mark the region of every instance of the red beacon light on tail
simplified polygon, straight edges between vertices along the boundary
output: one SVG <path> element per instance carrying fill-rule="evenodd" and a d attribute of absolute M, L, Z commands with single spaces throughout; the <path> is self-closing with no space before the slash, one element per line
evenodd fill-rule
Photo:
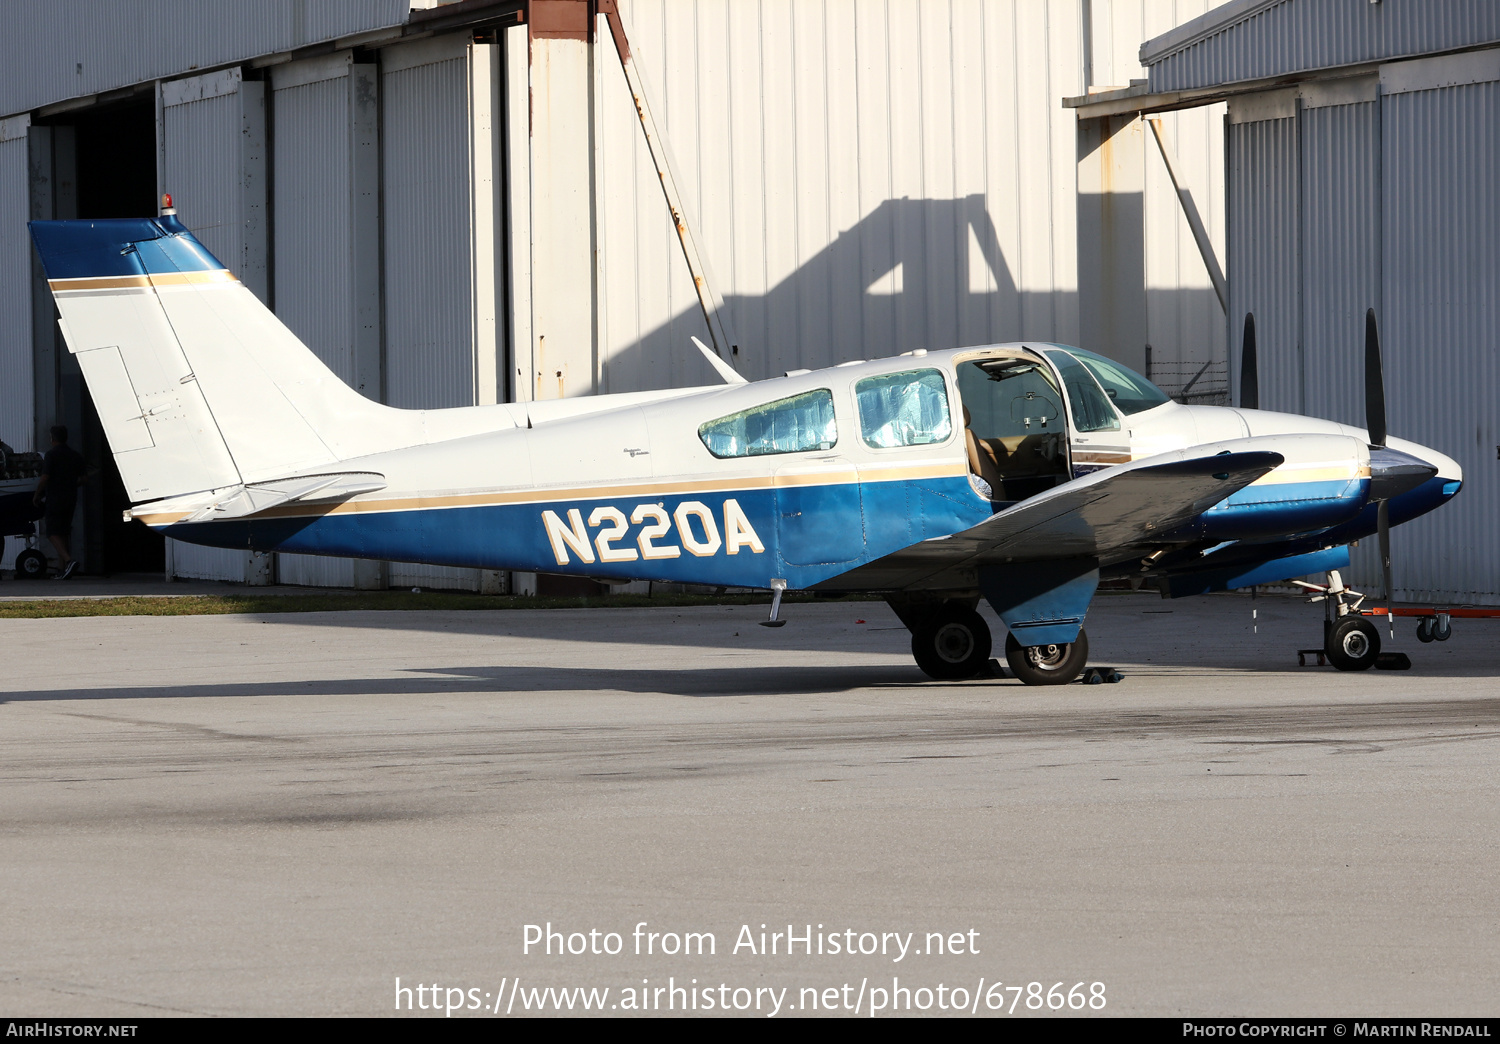
<path fill-rule="evenodd" d="M 170 193 L 164 193 L 161 198 L 161 203 L 160 216 L 174 215 L 177 213 Z"/>

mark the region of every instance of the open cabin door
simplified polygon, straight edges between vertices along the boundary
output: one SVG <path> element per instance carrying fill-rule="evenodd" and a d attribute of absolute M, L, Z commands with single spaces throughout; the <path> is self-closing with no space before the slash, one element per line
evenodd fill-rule
<path fill-rule="evenodd" d="M 1042 351 L 1065 392 L 1069 408 L 1068 438 L 1071 479 L 1132 460 L 1128 431 L 1124 429 L 1120 415 L 1101 386 L 1078 359 L 1064 349 L 1047 348 Z"/>
<path fill-rule="evenodd" d="M 1035 496 L 1072 477 L 1066 403 L 1057 371 L 1038 351 L 991 350 L 961 357 L 955 362 L 970 470 L 991 489 L 991 501 L 998 505 L 1017 502 Z"/>

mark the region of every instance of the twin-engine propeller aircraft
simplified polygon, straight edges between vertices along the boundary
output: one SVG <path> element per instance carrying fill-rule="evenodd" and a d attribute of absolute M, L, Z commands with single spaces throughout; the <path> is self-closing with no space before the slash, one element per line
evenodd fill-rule
<path fill-rule="evenodd" d="M 179 540 L 211 546 L 772 590 L 771 625 L 785 590 L 881 593 L 910 630 L 916 663 L 934 679 L 971 678 L 988 664 L 992 636 L 975 608 L 984 596 L 1007 626 L 1006 655 L 1014 674 L 1029 685 L 1073 681 L 1087 664 L 1086 614 L 1101 578 L 1151 578 L 1168 597 L 1236 588 L 1347 567 L 1349 542 L 1428 512 L 1459 490 L 1462 471 L 1449 456 L 1384 435 L 1383 395 L 1371 432 L 1316 419 L 1252 410 L 1179 405 L 1136 372 L 1079 348 L 1029 342 L 907 354 L 749 383 L 705 349 L 725 386 L 433 410 L 398 410 L 366 399 L 338 379 L 166 210 L 159 219 L 35 222 L 30 227 L 60 313 L 62 332 L 85 377 L 133 506 L 128 515 Z M 1343 607 L 1326 643 L 1338 667 L 1368 668 L 1380 646 L 1375 628 Z"/>

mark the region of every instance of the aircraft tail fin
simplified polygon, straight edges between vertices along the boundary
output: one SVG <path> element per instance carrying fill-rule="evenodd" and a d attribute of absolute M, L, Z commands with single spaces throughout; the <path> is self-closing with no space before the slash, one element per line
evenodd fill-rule
<path fill-rule="evenodd" d="M 37 221 L 30 229 L 57 304 L 68 349 L 80 365 L 132 503 L 277 479 L 316 469 L 380 448 L 378 434 L 390 429 L 392 415 L 406 414 L 366 399 L 343 382 L 192 236 L 174 215 L 150 219 Z"/>

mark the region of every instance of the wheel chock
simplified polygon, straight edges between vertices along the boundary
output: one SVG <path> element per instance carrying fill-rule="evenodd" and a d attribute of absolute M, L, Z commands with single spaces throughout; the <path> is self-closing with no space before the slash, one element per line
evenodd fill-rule
<path fill-rule="evenodd" d="M 1410 670 L 1412 665 L 1407 654 L 1399 652 L 1387 652 L 1378 654 L 1374 665 L 1376 669 L 1385 670 Z"/>
<path fill-rule="evenodd" d="M 1082 682 L 1089 685 L 1106 683 L 1111 684 L 1118 683 L 1124 676 L 1112 667 L 1089 667 L 1083 673 L 1081 677 Z"/>
<path fill-rule="evenodd" d="M 1005 679 L 1013 677 L 999 659 L 991 658 L 988 662 L 984 671 L 981 672 L 981 677 L 988 677 L 998 679 Z"/>
<path fill-rule="evenodd" d="M 1307 657 L 1316 657 L 1315 666 L 1327 666 L 1326 655 L 1324 649 L 1308 649 L 1306 650 L 1298 650 L 1297 654 L 1299 666 L 1307 666 Z"/>

